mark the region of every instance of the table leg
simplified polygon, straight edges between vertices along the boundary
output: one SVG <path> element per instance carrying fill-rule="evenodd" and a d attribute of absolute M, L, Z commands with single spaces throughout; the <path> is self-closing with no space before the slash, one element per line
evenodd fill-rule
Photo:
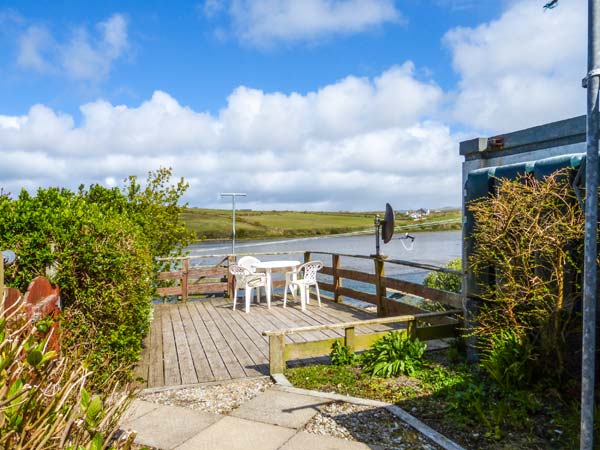
<path fill-rule="evenodd" d="M 267 269 L 266 272 L 266 289 L 265 287 L 267 300 L 268 309 L 270 309 L 271 305 L 271 297 L 272 287 L 271 282 L 272 284 L 271 270 Z"/>

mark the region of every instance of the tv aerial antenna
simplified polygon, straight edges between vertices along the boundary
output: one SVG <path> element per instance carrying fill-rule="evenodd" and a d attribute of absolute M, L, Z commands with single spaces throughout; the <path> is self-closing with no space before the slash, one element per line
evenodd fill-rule
<path fill-rule="evenodd" d="M 403 246 L 405 250 L 410 251 L 412 251 L 414 247 L 414 240 L 415 240 L 414 236 L 409 235 L 408 231 L 405 234 L 397 238 L 397 239 L 401 240 Z M 406 245 L 405 241 L 407 241 L 410 240 L 410 244 Z"/>
<path fill-rule="evenodd" d="M 395 221 L 395 215 L 392 206 L 388 203 L 386 203 L 386 209 L 383 221 L 378 214 L 375 219 L 376 256 L 381 257 L 380 246 L 381 237 L 385 244 L 389 243 L 392 239 L 394 233 Z M 396 239 L 402 240 L 402 245 L 407 251 L 411 251 L 414 246 L 414 240 L 415 238 L 407 233 L 404 234 Z M 404 243 L 410 239 L 410 244 L 406 244 Z"/>
<path fill-rule="evenodd" d="M 388 203 L 386 203 L 386 210 L 383 221 L 377 214 L 374 222 L 375 224 L 376 250 L 376 255 L 374 256 L 381 257 L 380 248 L 380 236 L 382 237 L 385 244 L 389 243 L 392 238 L 394 232 L 395 220 L 394 212 L 392 206 Z"/>

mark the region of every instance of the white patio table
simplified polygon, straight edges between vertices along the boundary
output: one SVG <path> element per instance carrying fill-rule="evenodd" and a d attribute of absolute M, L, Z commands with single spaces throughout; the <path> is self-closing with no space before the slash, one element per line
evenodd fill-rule
<path fill-rule="evenodd" d="M 301 264 L 300 261 L 288 260 L 280 260 L 276 261 L 266 261 L 257 263 L 252 265 L 257 271 L 265 271 L 267 279 L 266 282 L 266 294 L 268 307 L 270 308 L 271 303 L 272 281 L 272 270 L 280 271 L 283 269 L 294 269 Z"/>

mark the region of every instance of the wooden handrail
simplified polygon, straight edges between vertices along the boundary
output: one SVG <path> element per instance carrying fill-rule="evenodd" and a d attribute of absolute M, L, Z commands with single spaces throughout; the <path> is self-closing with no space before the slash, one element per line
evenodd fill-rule
<path fill-rule="evenodd" d="M 222 261 L 233 255 L 229 254 L 212 254 L 210 255 L 193 255 L 174 257 L 158 257 L 154 259 L 158 261 L 180 260 L 189 259 L 212 258 L 223 257 Z M 247 256 L 258 256 L 277 255 L 300 254 L 304 254 L 306 251 L 297 251 L 270 252 L 248 253 L 236 253 L 236 257 Z"/>
<path fill-rule="evenodd" d="M 313 326 L 299 327 L 280 330 L 268 330 L 263 332 L 262 335 L 269 336 L 288 335 L 298 333 L 319 331 L 326 330 L 334 330 L 344 328 L 354 328 L 360 326 L 366 326 L 378 324 L 382 324 L 397 323 L 428 319 L 456 314 L 461 314 L 463 310 L 447 310 L 449 311 L 427 313 L 412 315 L 407 315 L 372 319 L 340 323 L 328 324 Z"/>
<path fill-rule="evenodd" d="M 281 373 L 285 370 L 286 362 L 291 359 L 312 357 L 325 355 L 329 353 L 334 343 L 339 342 L 349 347 L 352 352 L 368 349 L 379 339 L 386 335 L 393 330 L 372 332 L 359 335 L 355 333 L 355 329 L 361 326 L 407 322 L 406 329 L 396 331 L 403 333 L 411 339 L 430 340 L 457 336 L 460 322 L 426 326 L 421 328 L 417 327 L 420 320 L 461 313 L 461 310 L 451 310 L 451 311 L 427 313 L 349 322 L 344 323 L 292 328 L 290 329 L 265 331 L 261 334 L 269 338 L 269 371 L 271 375 Z M 286 335 L 297 333 L 344 329 L 343 336 L 324 339 L 314 341 L 286 343 Z"/>
<path fill-rule="evenodd" d="M 384 257 L 379 257 L 382 259 L 387 263 L 401 265 L 418 268 L 426 270 L 449 273 L 463 276 L 464 272 L 459 270 L 450 269 L 446 267 L 438 266 L 425 263 L 421 263 L 410 261 L 395 259 L 388 259 Z M 318 251 L 312 251 L 309 253 L 328 255 L 337 255 L 339 256 L 373 260 L 377 259 L 378 257 L 373 255 L 365 255 L 349 254 L 337 253 Z"/>
<path fill-rule="evenodd" d="M 233 278 L 226 268 L 236 261 L 237 257 L 249 255 L 260 256 L 287 255 L 302 255 L 305 262 L 311 260 L 311 255 L 331 255 L 331 266 L 323 266 L 322 274 L 329 275 L 333 278 L 332 283 L 321 282 L 334 294 L 334 301 L 341 302 L 344 296 L 356 299 L 376 305 L 378 317 L 382 317 L 412 313 L 420 309 L 415 306 L 405 305 L 387 297 L 387 290 L 390 289 L 446 304 L 454 308 L 461 308 L 463 303 L 461 295 L 427 287 L 421 284 L 401 280 L 385 276 L 385 264 L 392 264 L 403 265 L 430 271 L 444 272 L 459 275 L 463 272 L 434 265 L 395 259 L 388 259 L 371 255 L 362 255 L 315 251 L 307 251 L 298 250 L 294 251 L 249 253 L 243 253 L 236 255 L 194 255 L 157 258 L 158 261 L 181 261 L 181 268 L 175 271 L 163 272 L 158 275 L 158 280 L 180 280 L 181 292 L 173 294 L 177 291 L 176 287 L 159 288 L 160 295 L 181 295 L 184 302 L 188 295 L 183 292 L 191 279 L 198 276 L 201 271 L 207 270 L 207 274 L 200 277 L 206 279 L 210 266 L 190 265 L 191 259 L 221 258 L 215 267 L 222 267 L 226 272 L 221 275 L 227 277 L 227 292 L 230 299 L 233 294 Z M 374 267 L 374 273 L 342 268 L 340 262 L 341 257 L 356 258 L 373 261 Z M 376 288 L 374 293 L 352 289 L 343 286 L 342 279 L 348 279 L 370 284 Z M 195 292 L 209 292 L 198 286 L 202 283 L 206 284 L 205 289 L 213 289 L 219 285 L 210 280 L 205 279 L 194 286 Z M 277 282 L 272 285 L 277 287 Z"/>

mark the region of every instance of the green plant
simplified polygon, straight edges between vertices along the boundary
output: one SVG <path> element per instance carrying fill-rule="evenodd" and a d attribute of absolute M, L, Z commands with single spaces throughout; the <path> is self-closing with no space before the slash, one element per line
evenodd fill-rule
<path fill-rule="evenodd" d="M 457 293 L 461 293 L 462 281 L 462 276 L 457 274 L 444 272 L 431 272 L 424 278 L 423 285 L 433 288 Z M 452 260 L 445 265 L 446 268 L 459 271 L 462 271 L 462 261 L 460 257 L 456 259 Z"/>
<path fill-rule="evenodd" d="M 362 355 L 361 360 L 361 364 L 364 371 L 372 375 L 386 378 L 402 374 L 409 375 L 414 375 L 422 366 L 422 357 L 426 348 L 426 344 L 422 343 L 417 339 L 412 340 L 403 332 L 392 332 L 375 342 L 373 346 Z"/>
<path fill-rule="evenodd" d="M 99 393 L 90 393 L 86 387 L 89 371 L 78 361 L 69 357 L 61 357 L 54 352 L 46 350 L 46 338 L 41 338 L 38 328 L 28 324 L 21 306 L 6 319 L 0 310 L 0 446 L 5 449 L 38 450 L 54 448 L 99 450 L 104 449 L 130 449 L 135 435 L 127 432 L 117 439 L 118 419 L 128 405 L 131 398 L 131 392 L 127 386 L 121 388 L 114 377 L 107 379 Z"/>
<path fill-rule="evenodd" d="M 341 366 L 350 365 L 354 363 L 356 359 L 356 355 L 352 351 L 349 346 L 343 344 L 341 341 L 337 340 L 332 344 L 331 353 L 330 351 L 331 364 L 337 366 Z"/>
<path fill-rule="evenodd" d="M 175 202 L 183 193 L 185 185 L 181 180 L 176 187 L 168 187 L 170 171 L 162 169 L 150 176 L 146 188 L 141 188 L 135 179 L 130 179 L 129 187 L 109 189 L 94 184 L 86 191 L 82 185 L 77 193 L 57 188 L 39 189 L 35 196 L 23 190 L 17 198 L 0 197 L 0 247 L 14 249 L 18 256 L 17 263 L 6 269 L 6 284 L 25 290 L 30 280 L 37 275 L 46 275 L 61 288 L 63 347 L 67 352 L 81 350 L 93 373 L 94 380 L 101 382 L 116 371 L 127 376 L 126 368 L 139 359 L 143 337 L 148 331 L 157 264 L 155 258 L 179 250 L 187 241 L 180 220 L 180 209 Z"/>
<path fill-rule="evenodd" d="M 481 365 L 496 384 L 506 392 L 516 391 L 525 388 L 530 385 L 532 374 L 532 361 L 535 357 L 533 354 L 533 348 L 526 335 L 519 335 L 515 330 L 502 330 L 488 337 L 487 347 L 483 351 L 480 359 Z"/>

